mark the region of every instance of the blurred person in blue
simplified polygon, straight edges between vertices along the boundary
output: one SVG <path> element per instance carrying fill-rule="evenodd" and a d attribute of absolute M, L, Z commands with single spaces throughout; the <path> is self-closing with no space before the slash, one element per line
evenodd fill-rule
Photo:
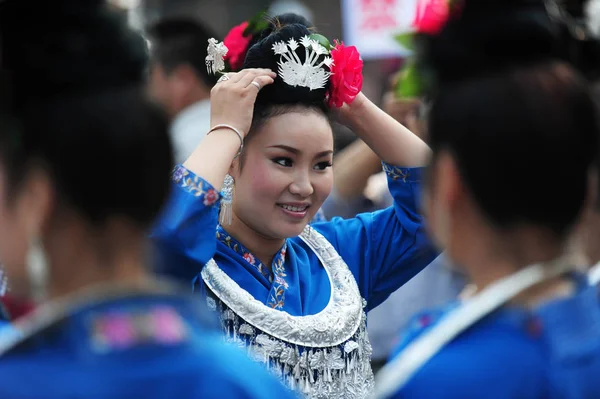
<path fill-rule="evenodd" d="M 366 332 L 365 311 L 377 306 L 392 292 L 414 276 L 437 255 L 425 233 L 422 217 L 417 210 L 422 168 L 427 162 L 431 151 L 419 138 L 377 107 L 361 93 L 362 62 L 356 49 L 332 42 L 314 32 L 306 18 L 289 14 L 273 20 L 247 52 L 241 71 L 224 73 L 211 92 L 211 131 L 182 166 L 173 172 L 173 194 L 153 233 L 169 268 L 166 272 L 192 282 L 210 308 L 219 314 L 224 335 L 230 340 L 248 348 L 250 354 L 306 397 L 366 398 L 373 390 L 373 376 L 370 365 L 371 348 Z M 329 113 L 352 128 L 384 160 L 395 205 L 379 212 L 363 214 L 351 219 L 308 224 L 331 190 L 333 142 Z M 231 50 L 222 43 L 211 41 L 208 62 L 215 71 L 223 71 L 225 53 Z"/>
<path fill-rule="evenodd" d="M 158 101 L 166 110 L 171 120 L 170 132 L 176 163 L 184 162 L 210 128 L 210 91 L 216 81 L 214 75 L 208 73 L 205 63 L 208 39 L 214 36 L 208 27 L 192 17 L 169 17 L 160 20 L 144 29 L 150 42 L 150 72 L 149 89 L 152 97 Z"/>
<path fill-rule="evenodd" d="M 392 294 L 380 305 L 368 313 L 367 328 L 373 349 L 372 360 L 373 370 L 377 371 L 386 363 L 396 344 L 398 333 L 407 326 L 415 314 L 456 299 L 466 286 L 465 274 L 448 261 L 447 257 L 442 254 L 418 274 Z M 335 155 L 334 186 L 331 194 L 324 203 L 323 208 L 327 217 L 340 216 L 346 218 L 353 217 L 359 213 L 378 210 L 386 207 L 385 203 L 394 202 L 385 182 L 385 172 L 381 172 L 381 163 L 376 154 L 361 140 L 357 140 Z M 427 142 L 426 130 L 415 116 L 417 109 L 422 106 L 420 101 L 413 99 L 396 99 L 393 92 L 388 92 L 384 97 L 383 110 Z"/>
<path fill-rule="evenodd" d="M 418 316 L 404 334 L 394 356 L 378 376 L 376 398 L 562 398 L 599 398 L 600 394 L 600 320 L 597 289 L 588 284 L 586 275 L 577 271 L 568 250 L 571 233 L 579 219 L 586 199 L 588 172 L 596 152 L 599 132 L 598 113 L 588 79 L 589 59 L 598 59 L 598 45 L 582 24 L 554 2 L 536 0 L 460 1 L 440 33 L 422 38 L 421 69 L 435 77 L 433 102 L 427 120 L 433 156 L 424 194 L 427 220 L 436 241 L 445 248 L 445 254 L 465 271 L 475 288 L 474 295 L 460 303 L 453 303 Z"/>
<path fill-rule="evenodd" d="M 595 165 L 590 174 L 590 181 L 588 197 L 588 202 L 583 216 L 583 220 L 577 231 L 577 240 L 576 247 L 586 264 L 591 266 L 589 273 L 589 280 L 592 285 L 600 285 L 600 247 L 598 237 L 600 237 L 600 186 L 599 182 L 600 174 L 600 149 L 599 149 Z M 589 32 L 596 37 L 600 37 L 600 1 L 596 0 L 582 1 L 572 2 L 570 12 L 584 21 Z M 596 69 L 596 75 L 591 77 L 594 83 L 594 93 L 597 99 L 600 100 L 600 70 Z"/>
<path fill-rule="evenodd" d="M 10 282 L 29 287 L 39 302 L 36 311 L 13 322 L 18 334 L 0 334 L 0 398 L 33 398 L 243 398 L 292 397 L 291 392 L 238 349 L 225 344 L 214 331 L 213 324 L 194 299 L 181 294 L 181 288 L 154 278 L 146 270 L 147 230 L 169 193 L 169 175 L 173 162 L 166 115 L 146 97 L 145 84 L 147 55 L 144 40 L 128 29 L 124 21 L 101 1 L 92 0 L 68 0 L 43 3 L 19 0 L 0 2 L 2 105 L 0 112 L 0 254 Z M 31 20 L 33 9 L 44 17 Z"/>

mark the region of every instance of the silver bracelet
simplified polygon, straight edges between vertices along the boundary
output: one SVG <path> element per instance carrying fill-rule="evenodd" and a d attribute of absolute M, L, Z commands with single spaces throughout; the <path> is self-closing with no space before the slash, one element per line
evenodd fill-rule
<path fill-rule="evenodd" d="M 237 153 L 233 159 L 236 159 L 242 152 L 244 145 L 244 139 L 242 134 L 241 131 L 234 127 L 230 125 L 226 124 L 219 124 L 214 126 L 208 131 L 207 136 L 214 131 L 218 129 L 225 128 L 234 131 L 238 136 L 240 140 L 240 147 Z"/>

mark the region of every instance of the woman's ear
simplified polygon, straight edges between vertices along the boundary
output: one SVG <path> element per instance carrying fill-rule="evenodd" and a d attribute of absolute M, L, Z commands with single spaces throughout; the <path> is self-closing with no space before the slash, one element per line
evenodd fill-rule
<path fill-rule="evenodd" d="M 23 219 L 28 236 L 32 237 L 41 235 L 50 222 L 51 216 L 55 206 L 55 192 L 51 184 L 48 174 L 40 168 L 36 168 L 29 173 L 22 186 L 18 199 L 18 212 Z"/>

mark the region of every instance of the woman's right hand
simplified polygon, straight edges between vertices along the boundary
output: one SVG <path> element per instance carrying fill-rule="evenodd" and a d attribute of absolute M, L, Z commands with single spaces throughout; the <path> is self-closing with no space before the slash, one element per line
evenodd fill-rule
<path fill-rule="evenodd" d="M 241 131 L 245 137 L 251 128 L 254 106 L 259 90 L 269 84 L 273 83 L 276 76 L 274 72 L 269 69 L 246 69 L 236 73 L 226 73 L 228 79 L 219 81 L 212 89 L 210 98 L 211 106 L 211 127 L 221 124 L 225 124 L 230 125 Z"/>

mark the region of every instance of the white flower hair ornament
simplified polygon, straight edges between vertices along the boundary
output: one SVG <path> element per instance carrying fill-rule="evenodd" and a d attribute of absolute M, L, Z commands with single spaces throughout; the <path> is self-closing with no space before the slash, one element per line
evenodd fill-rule
<path fill-rule="evenodd" d="M 224 58 L 228 52 L 228 48 L 222 42 L 218 42 L 215 38 L 211 38 L 208 40 L 207 55 L 205 60 L 208 72 L 214 74 L 221 72 L 225 69 L 225 65 Z"/>
<path fill-rule="evenodd" d="M 305 54 L 305 59 L 303 63 L 296 52 L 299 47 L 299 43 L 293 38 L 289 39 L 287 43 L 281 41 L 274 44 L 272 48 L 276 55 L 280 55 L 281 59 L 278 63 L 278 74 L 286 84 L 295 87 L 306 87 L 310 90 L 317 90 L 325 87 L 331 74 L 330 70 L 334 60 L 328 56 L 319 62 L 319 56 L 330 53 L 331 52 L 327 49 L 316 40 L 312 39 L 308 36 L 304 36 L 300 41 L 300 45 L 304 46 Z M 325 65 L 329 70 L 322 69 Z"/>

